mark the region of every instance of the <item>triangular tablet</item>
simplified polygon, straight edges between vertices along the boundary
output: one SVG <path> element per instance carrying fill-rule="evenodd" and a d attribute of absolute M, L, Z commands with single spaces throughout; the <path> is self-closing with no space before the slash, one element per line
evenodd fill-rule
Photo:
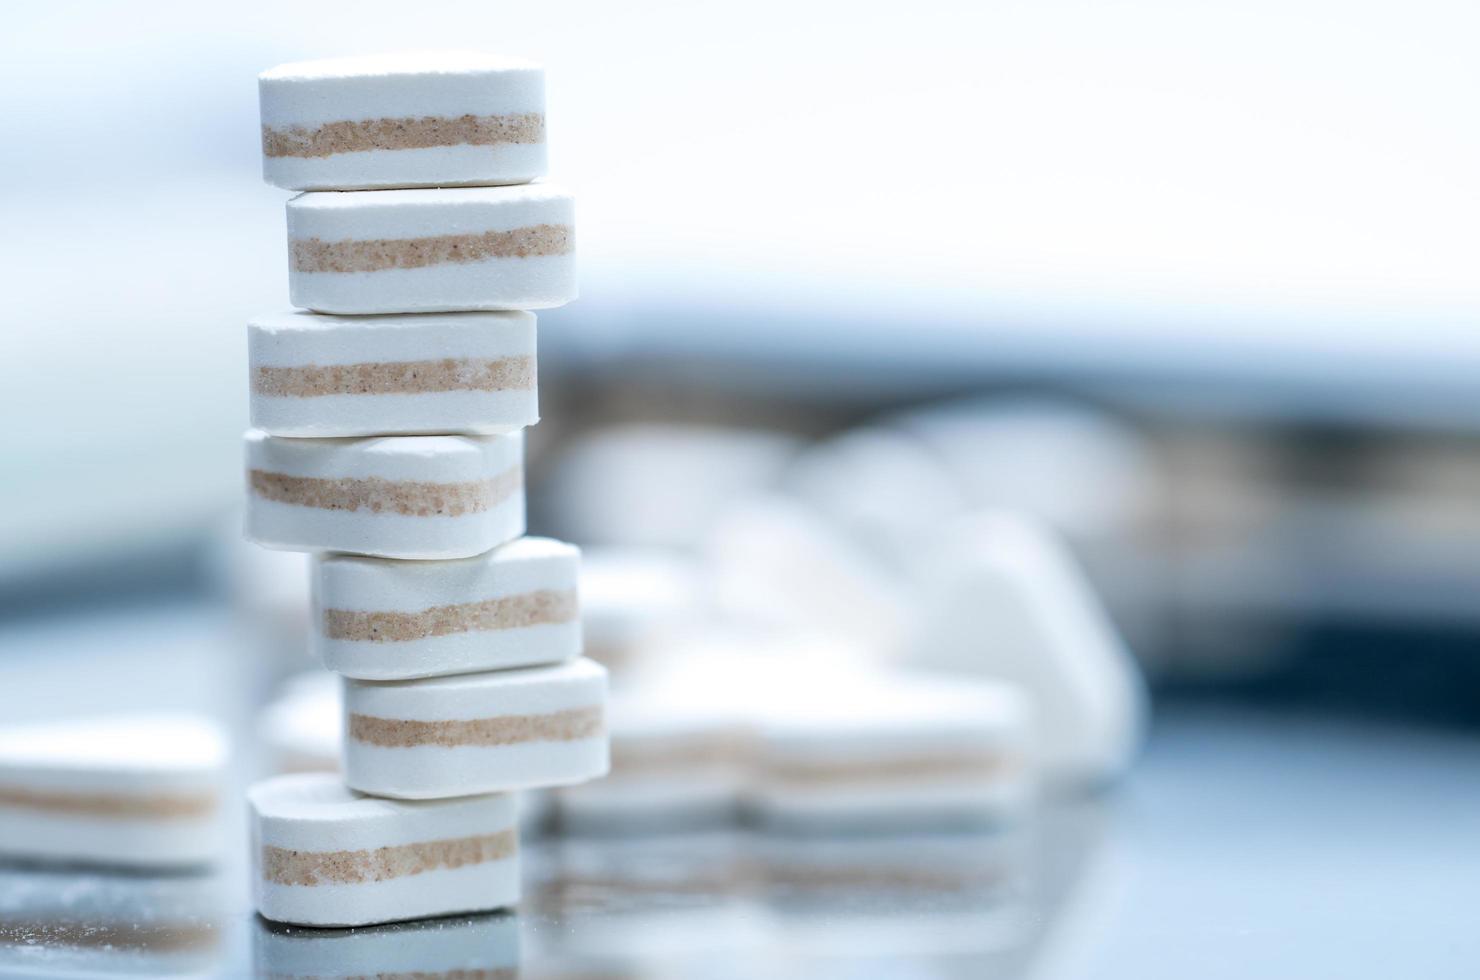
<path fill-rule="evenodd" d="M 1056 785 L 1105 782 L 1122 772 L 1141 741 L 1146 699 L 1139 672 L 1090 584 L 1063 541 L 1040 522 L 992 511 L 951 523 L 932 550 L 934 567 L 923 586 L 929 608 L 912 656 L 921 664 L 1002 678 L 1017 683 L 1033 698 L 1039 713 L 1038 743 L 1046 781 Z"/>

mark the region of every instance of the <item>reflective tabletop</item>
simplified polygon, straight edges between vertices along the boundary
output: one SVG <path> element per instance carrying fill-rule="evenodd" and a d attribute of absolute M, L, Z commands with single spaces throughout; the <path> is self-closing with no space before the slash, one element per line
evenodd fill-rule
<path fill-rule="evenodd" d="M 1048 804 L 1030 824 L 993 831 L 825 837 L 695 829 L 620 836 L 534 836 L 524 844 L 525 899 L 515 911 L 349 930 L 299 929 L 267 923 L 250 911 L 244 858 L 207 874 L 152 877 L 13 865 L 0 867 L 0 973 L 5 976 L 534 977 L 960 977 L 1364 977 L 1469 975 L 1480 945 L 1468 917 L 1480 895 L 1474 818 L 1480 813 L 1480 741 L 1468 734 L 1428 734 L 1350 722 L 1314 721 L 1205 705 L 1163 707 L 1145 758 L 1125 786 L 1105 796 Z"/>

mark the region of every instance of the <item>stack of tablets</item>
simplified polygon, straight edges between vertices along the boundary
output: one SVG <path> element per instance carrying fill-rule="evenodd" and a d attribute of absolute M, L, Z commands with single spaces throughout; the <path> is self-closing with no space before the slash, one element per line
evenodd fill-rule
<path fill-rule="evenodd" d="M 559 306 L 575 297 L 572 198 L 545 182 L 543 78 L 540 68 L 472 52 L 427 52 L 285 65 L 260 76 L 266 179 L 300 193 L 287 204 L 291 297 L 299 311 L 259 318 L 249 325 L 252 430 L 247 433 L 248 537 L 271 548 L 315 553 L 313 646 L 327 667 L 344 676 L 344 773 L 279 777 L 252 789 L 258 909 L 269 919 L 309 925 L 356 925 L 507 906 L 518 899 L 517 844 L 510 791 L 583 782 L 606 772 L 605 671 L 580 656 L 575 547 L 524 535 L 522 428 L 537 422 L 534 315 L 529 310 Z"/>

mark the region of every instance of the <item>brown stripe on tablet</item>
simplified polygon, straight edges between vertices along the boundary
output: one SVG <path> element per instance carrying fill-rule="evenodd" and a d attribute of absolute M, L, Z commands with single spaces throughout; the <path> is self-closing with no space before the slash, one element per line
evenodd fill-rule
<path fill-rule="evenodd" d="M 568 254 L 573 248 L 573 231 L 568 225 L 540 224 L 510 230 L 414 238 L 325 241 L 316 237 L 291 241 L 292 264 L 295 271 L 307 273 L 350 273 L 419 268 L 437 265 L 469 263 L 495 258 L 519 258 Z"/>
<path fill-rule="evenodd" d="M 357 850 L 323 851 L 294 850 L 270 845 L 262 846 L 261 865 L 263 878 L 276 884 L 309 886 L 328 884 L 376 882 L 442 869 L 451 869 L 509 858 L 517 852 L 517 833 L 511 828 L 490 834 Z"/>
<path fill-rule="evenodd" d="M 654 896 L 702 895 L 713 896 L 751 885 L 755 880 L 750 868 L 728 868 L 691 870 L 687 862 L 680 864 L 676 863 L 671 867 L 666 865 L 655 868 L 645 864 L 629 875 L 614 873 L 566 873 L 535 883 L 532 897 L 536 907 L 554 905 L 558 908 L 569 908 L 572 901 L 588 903 L 593 895 Z"/>
<path fill-rule="evenodd" d="M 456 482 L 392 481 L 377 477 L 332 479 L 301 477 L 255 469 L 249 470 L 249 484 L 253 493 L 265 499 L 293 505 L 354 512 L 389 513 L 418 517 L 441 516 L 455 517 L 489 510 L 512 496 L 522 484 L 522 470 L 517 467 L 488 480 Z"/>
<path fill-rule="evenodd" d="M 402 642 L 469 632 L 484 632 L 574 621 L 578 615 L 577 595 L 573 590 L 538 590 L 532 592 L 469 603 L 438 606 L 415 612 L 369 612 L 329 608 L 324 611 L 324 632 L 329 639 L 372 642 Z"/>
<path fill-rule="evenodd" d="M 957 778 L 970 779 L 1001 775 L 1017 768 L 1017 757 L 1008 754 L 983 752 L 979 753 L 953 753 L 885 758 L 834 759 L 770 761 L 767 765 L 766 773 L 774 781 L 811 784 L 826 783 L 909 782 L 926 779 Z"/>
<path fill-rule="evenodd" d="M 449 358 L 436 360 L 369 362 L 340 365 L 258 366 L 252 377 L 253 390 L 258 394 L 277 397 L 310 397 L 363 394 L 410 394 L 461 391 L 481 391 L 530 390 L 535 384 L 535 359 L 527 354 L 493 359 Z"/>
<path fill-rule="evenodd" d="M 1008 872 L 1001 868 L 951 870 L 947 869 L 928 870 L 921 868 L 853 866 L 811 867 L 778 863 L 765 868 L 765 880 L 769 884 L 809 890 L 862 889 L 889 891 L 913 891 L 947 893 L 981 889 L 1000 885 L 1008 880 Z"/>
<path fill-rule="evenodd" d="M 507 715 L 484 719 L 432 721 L 389 719 L 352 713 L 349 717 L 348 735 L 357 741 L 384 747 L 409 747 L 431 745 L 444 747 L 473 746 L 492 747 L 534 742 L 569 741 L 597 737 L 605 730 L 602 706 L 591 706 L 534 715 Z"/>
<path fill-rule="evenodd" d="M 294 126 L 280 128 L 262 127 L 263 151 L 268 158 L 287 157 L 315 158 L 350 152 L 410 149 L 466 145 L 489 146 L 504 144 L 537 144 L 545 141 L 545 119 L 542 113 L 518 113 L 499 115 L 466 114 L 456 117 L 428 116 L 329 122 L 316 127 Z"/>
<path fill-rule="evenodd" d="M 50 812 L 125 819 L 156 818 L 195 818 L 209 815 L 216 810 L 218 802 L 215 793 L 130 795 L 111 793 L 84 793 L 29 789 L 22 787 L 0 785 L 0 806 L 6 806 Z"/>
<path fill-rule="evenodd" d="M 614 741 L 611 747 L 611 771 L 624 775 L 679 772 L 738 764 L 744 761 L 748 753 L 745 741 L 736 734 L 718 735 L 690 735 L 655 744 L 650 744 Z"/>

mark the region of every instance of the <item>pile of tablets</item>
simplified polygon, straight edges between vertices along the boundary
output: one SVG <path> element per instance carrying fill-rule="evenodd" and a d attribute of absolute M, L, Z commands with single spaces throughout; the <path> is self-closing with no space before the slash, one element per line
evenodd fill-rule
<path fill-rule="evenodd" d="M 312 645 L 326 666 L 343 676 L 343 773 L 277 777 L 250 790 L 257 908 L 268 919 L 297 924 L 349 926 L 504 907 L 518 900 L 517 833 L 511 790 L 577 784 L 606 772 L 605 670 L 580 656 L 576 547 L 524 535 L 523 428 L 538 421 L 534 310 L 562 305 L 575 297 L 573 207 L 570 196 L 546 182 L 543 72 L 536 66 L 473 52 L 414 53 L 283 65 L 260 76 L 265 178 L 299 194 L 287 204 L 291 299 L 301 310 L 261 317 L 249 323 L 252 430 L 246 434 L 247 536 L 268 547 L 314 553 Z"/>

